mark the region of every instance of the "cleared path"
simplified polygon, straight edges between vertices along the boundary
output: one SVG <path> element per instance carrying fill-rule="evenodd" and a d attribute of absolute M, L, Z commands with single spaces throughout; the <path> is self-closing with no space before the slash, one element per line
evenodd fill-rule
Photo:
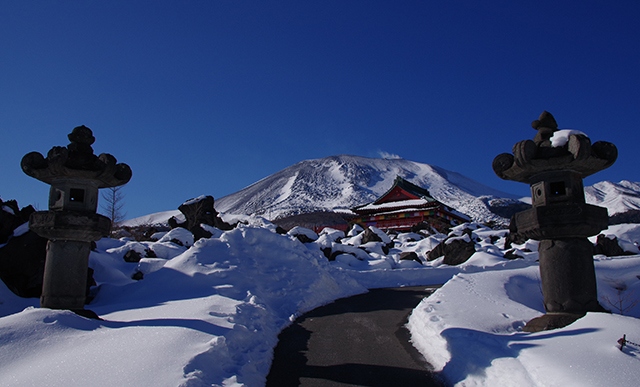
<path fill-rule="evenodd" d="M 302 316 L 280 334 L 279 343 L 274 352 L 274 360 L 267 381 L 267 387 L 312 386 L 440 386 L 428 371 L 428 365 L 409 342 L 409 332 L 404 328 L 409 314 L 418 303 L 434 291 L 434 287 L 421 286 L 398 288 L 374 289 L 365 294 L 338 300 L 331 304 L 314 310 Z"/>

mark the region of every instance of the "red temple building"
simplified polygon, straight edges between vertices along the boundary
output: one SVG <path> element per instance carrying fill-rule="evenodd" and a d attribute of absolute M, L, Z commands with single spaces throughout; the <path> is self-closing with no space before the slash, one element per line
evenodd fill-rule
<path fill-rule="evenodd" d="M 468 222 L 471 218 L 439 202 L 431 196 L 428 190 L 415 185 L 398 176 L 389 190 L 373 202 L 350 209 L 357 215 L 350 219 L 350 223 L 357 223 L 364 227 L 373 226 L 385 231 L 392 230 L 402 232 L 410 231 L 413 226 L 424 222 L 441 231 L 453 225 Z"/>

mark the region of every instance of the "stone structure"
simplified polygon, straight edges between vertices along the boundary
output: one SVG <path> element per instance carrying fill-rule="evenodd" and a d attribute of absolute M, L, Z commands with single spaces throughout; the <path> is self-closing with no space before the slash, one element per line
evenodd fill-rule
<path fill-rule="evenodd" d="M 132 175 L 131 169 L 125 164 L 118 164 L 115 158 L 108 154 L 94 155 L 91 146 L 95 140 L 90 129 L 84 126 L 74 128 L 68 136 L 71 143 L 66 147 L 53 147 L 48 153 L 46 158 L 36 151 L 23 156 L 21 167 L 26 174 L 51 185 L 49 197 L 49 210 L 36 212 L 31 215 L 29 223 L 30 229 L 48 239 L 41 303 L 41 307 L 56 309 L 69 309 L 82 314 L 84 310 L 88 264 L 88 260 L 92 242 L 109 235 L 111 223 L 108 218 L 96 213 L 99 189 L 127 184 Z"/>
<path fill-rule="evenodd" d="M 514 145 L 512 154 L 500 154 L 493 160 L 493 169 L 500 178 L 530 184 L 532 196 L 532 208 L 514 215 L 510 229 L 522 238 L 539 240 L 539 258 L 544 304 L 547 314 L 530 321 L 523 330 L 531 332 L 566 326 L 590 311 L 604 311 L 597 301 L 596 281 L 592 255 L 593 247 L 587 237 L 595 235 L 608 227 L 608 214 L 605 208 L 586 204 L 582 179 L 612 165 L 617 157 L 617 148 L 611 143 L 600 141 L 592 144 L 587 136 L 580 134 L 569 134 L 566 144 L 554 146 L 551 139 L 559 129 L 553 116 L 545 111 L 531 126 L 538 131 L 534 139 L 519 142 Z"/>

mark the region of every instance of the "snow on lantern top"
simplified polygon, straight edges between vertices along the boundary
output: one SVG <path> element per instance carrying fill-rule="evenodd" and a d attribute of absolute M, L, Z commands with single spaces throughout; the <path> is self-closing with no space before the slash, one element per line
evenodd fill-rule
<path fill-rule="evenodd" d="M 532 122 L 532 127 L 538 131 L 533 140 L 526 140 L 516 143 L 512 150 L 513 154 L 504 153 L 497 156 L 493 162 L 493 169 L 498 176 L 503 179 L 532 184 L 532 178 L 538 173 L 563 170 L 570 170 L 579 174 L 582 179 L 609 167 L 616 161 L 618 153 L 615 144 L 603 141 L 599 141 L 593 144 L 587 136 L 577 131 L 563 132 L 564 137 L 568 137 L 568 141 L 559 141 L 563 136 L 555 136 L 559 130 L 556 121 L 551 113 L 544 111 L 538 120 Z"/>

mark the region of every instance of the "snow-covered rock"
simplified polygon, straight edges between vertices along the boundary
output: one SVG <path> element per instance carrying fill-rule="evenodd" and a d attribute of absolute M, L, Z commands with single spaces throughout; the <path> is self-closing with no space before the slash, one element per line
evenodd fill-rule
<path fill-rule="evenodd" d="M 193 245 L 194 241 L 194 237 L 192 233 L 188 230 L 184 228 L 178 227 L 168 232 L 161 237 L 158 241 L 159 243 L 165 242 L 169 242 L 174 241 L 179 242 L 182 246 L 189 247 Z"/>
<path fill-rule="evenodd" d="M 297 236 L 302 236 L 306 237 L 308 241 L 314 241 L 318 239 L 318 236 L 314 231 L 304 227 L 296 226 L 287 232 L 288 235 L 294 236 L 299 237 Z"/>

